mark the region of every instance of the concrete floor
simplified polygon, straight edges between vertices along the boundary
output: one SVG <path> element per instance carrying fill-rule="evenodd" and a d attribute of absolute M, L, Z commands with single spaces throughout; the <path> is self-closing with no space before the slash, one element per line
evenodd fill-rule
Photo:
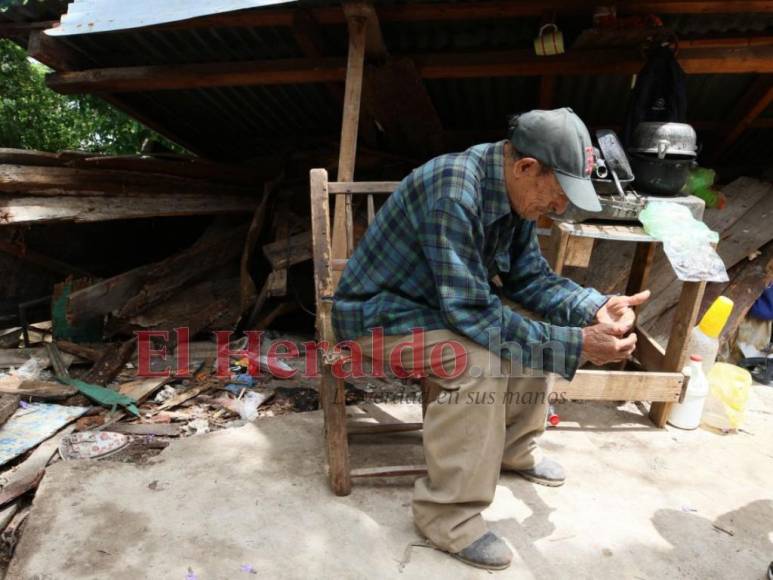
<path fill-rule="evenodd" d="M 359 484 L 350 497 L 338 498 L 329 493 L 323 473 L 319 413 L 309 413 L 259 420 L 256 424 L 180 440 L 144 467 L 108 461 L 59 463 L 50 468 L 36 496 L 32 512 L 8 574 L 9 579 L 249 579 L 251 566 L 260 578 L 386 579 L 487 578 L 489 573 L 468 567 L 434 550 L 410 544 L 420 542 L 410 519 L 411 481 L 400 479 Z M 755 387 L 744 432 L 725 436 L 706 431 L 655 430 L 635 404 L 564 404 L 561 409 L 564 422 L 543 437 L 543 447 L 566 466 L 570 479 L 563 488 L 536 487 L 515 476 L 502 476 L 494 504 L 485 514 L 492 528 L 510 541 L 516 555 L 512 568 L 496 574 L 501 578 L 762 579 L 773 552 L 773 387 Z M 417 434 L 408 434 L 388 443 L 378 438 L 354 447 L 354 463 L 360 466 L 384 462 L 410 464 L 421 460 Z M 402 406 L 398 413 L 417 414 L 419 409 Z"/>

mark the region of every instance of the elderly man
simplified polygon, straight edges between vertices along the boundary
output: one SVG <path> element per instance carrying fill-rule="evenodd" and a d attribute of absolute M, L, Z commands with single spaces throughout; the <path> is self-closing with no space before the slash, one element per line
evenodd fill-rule
<path fill-rule="evenodd" d="M 414 366 L 443 368 L 434 379 L 444 389 L 437 401 L 429 405 L 424 421 L 423 444 L 429 474 L 415 483 L 413 510 L 417 528 L 438 548 L 471 565 L 491 569 L 507 568 L 513 556 L 504 541 L 486 528 L 481 512 L 491 503 L 501 469 L 514 472 L 534 482 L 554 487 L 563 484 L 565 477 L 560 464 L 541 455 L 536 440 L 545 429 L 549 372 L 571 379 L 583 359 L 599 364 L 627 359 L 635 348 L 633 307 L 647 299 L 648 293 L 610 298 L 552 273 L 539 250 L 534 221 L 543 215 L 564 213 L 569 203 L 590 211 L 601 210 L 590 177 L 594 162 L 592 144 L 585 124 L 569 109 L 533 111 L 511 118 L 507 140 L 475 146 L 461 153 L 440 156 L 411 172 L 381 209 L 346 267 L 334 299 L 333 321 L 338 340 L 355 340 L 367 354 L 374 351 L 372 328 L 383 329 L 386 352 L 409 340 L 415 328 L 423 330 L 422 341 L 412 354 Z M 542 318 L 538 321 L 504 305 L 511 301 Z M 464 372 L 445 372 L 463 362 Z M 457 348 L 432 348 L 447 343 Z"/>

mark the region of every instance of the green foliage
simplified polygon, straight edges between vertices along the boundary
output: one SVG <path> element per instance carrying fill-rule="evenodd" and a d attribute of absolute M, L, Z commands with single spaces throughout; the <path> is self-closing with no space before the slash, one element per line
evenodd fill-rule
<path fill-rule="evenodd" d="M 0 39 L 0 147 L 34 149 L 46 151 L 81 150 L 112 154 L 129 154 L 139 152 L 144 139 L 150 138 L 170 144 L 123 113 L 113 108 L 105 102 L 90 96 L 62 96 L 45 87 L 44 77 L 48 71 L 47 67 L 29 59 L 22 48 L 7 40 Z"/>

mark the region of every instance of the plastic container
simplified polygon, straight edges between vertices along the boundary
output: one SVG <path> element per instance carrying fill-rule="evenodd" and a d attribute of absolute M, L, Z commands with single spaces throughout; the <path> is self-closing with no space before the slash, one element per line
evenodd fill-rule
<path fill-rule="evenodd" d="M 737 429 L 742 423 L 744 418 L 746 405 L 749 397 L 752 381 L 751 374 L 746 370 L 730 364 L 720 362 L 715 364 L 708 376 L 709 387 L 710 391 L 703 414 L 703 423 L 713 428 L 725 431 Z"/>
<path fill-rule="evenodd" d="M 691 332 L 690 340 L 687 352 L 701 355 L 704 376 L 708 377 L 717 357 L 719 346 L 718 338 L 728 319 L 734 305 L 733 301 L 721 295 L 712 304 L 699 323 Z"/>
<path fill-rule="evenodd" d="M 709 393 L 709 385 L 702 369 L 702 357 L 694 353 L 690 358 L 689 374 L 690 378 L 683 402 L 675 404 L 668 420 L 669 424 L 678 428 L 690 430 L 695 429 L 700 425 L 706 399 Z"/>

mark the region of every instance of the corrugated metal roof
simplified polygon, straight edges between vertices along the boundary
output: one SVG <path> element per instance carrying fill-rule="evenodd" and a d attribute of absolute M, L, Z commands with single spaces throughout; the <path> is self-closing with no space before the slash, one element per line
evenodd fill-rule
<path fill-rule="evenodd" d="M 326 85 L 238 87 L 118 94 L 126 104 L 211 157 L 245 158 L 273 152 L 278 142 L 300 141 L 315 136 L 333 141 L 339 138 L 341 105 Z M 289 27 L 172 29 L 147 27 L 96 34 L 73 34 L 60 39 L 92 60 L 89 66 L 110 67 L 292 58 L 304 56 Z M 540 80 L 535 77 L 491 78 L 424 80 L 425 86 L 445 130 L 470 137 L 501 133 L 508 114 L 537 106 Z M 423 22 L 381 22 L 385 42 L 391 54 L 492 51 L 530 48 L 541 21 L 537 17 L 511 19 Z M 59 32 L 69 33 L 74 22 L 96 22 L 94 15 L 112 18 L 111 26 L 146 26 L 146 17 L 184 19 L 200 14 L 217 12 L 236 3 L 253 6 L 271 3 L 254 0 L 227 0 L 151 3 L 146 0 L 75 0 Z M 570 106 L 591 125 L 622 125 L 631 81 L 629 76 L 566 77 L 556 79 L 553 101 L 555 106 Z M 717 129 L 754 80 L 754 75 L 688 75 L 688 120 L 708 122 L 709 127 L 698 128 L 699 137 L 708 147 L 722 135 Z M 664 24 L 684 38 L 759 34 L 773 31 L 773 15 L 744 14 L 736 15 L 664 15 Z M 754 128 L 730 151 L 730 157 L 765 162 L 772 129 Z M 13 1 L 14 11 L 0 12 L 0 20 L 12 13 L 16 20 L 53 19 L 65 3 L 60 0 Z M 319 26 L 326 56 L 345 56 L 347 47 L 346 26 L 337 24 Z M 592 23 L 589 15 L 559 16 L 557 22 L 569 48 Z M 303 5 L 338 4 L 335 0 L 300 0 Z M 73 11 L 77 8 L 100 6 L 98 12 Z M 406 3 L 412 0 L 385 0 L 377 5 Z M 762 117 L 773 118 L 773 106 Z M 104 7 L 113 7 L 113 13 L 104 12 Z M 107 20 L 96 23 L 106 27 Z"/>
<path fill-rule="evenodd" d="M 209 15 L 295 2 L 297 0 L 165 0 L 161 2 L 149 0 L 76 0 L 69 4 L 66 14 L 61 17 L 60 26 L 49 30 L 48 34 L 57 36 L 126 30 L 184 20 Z"/>

